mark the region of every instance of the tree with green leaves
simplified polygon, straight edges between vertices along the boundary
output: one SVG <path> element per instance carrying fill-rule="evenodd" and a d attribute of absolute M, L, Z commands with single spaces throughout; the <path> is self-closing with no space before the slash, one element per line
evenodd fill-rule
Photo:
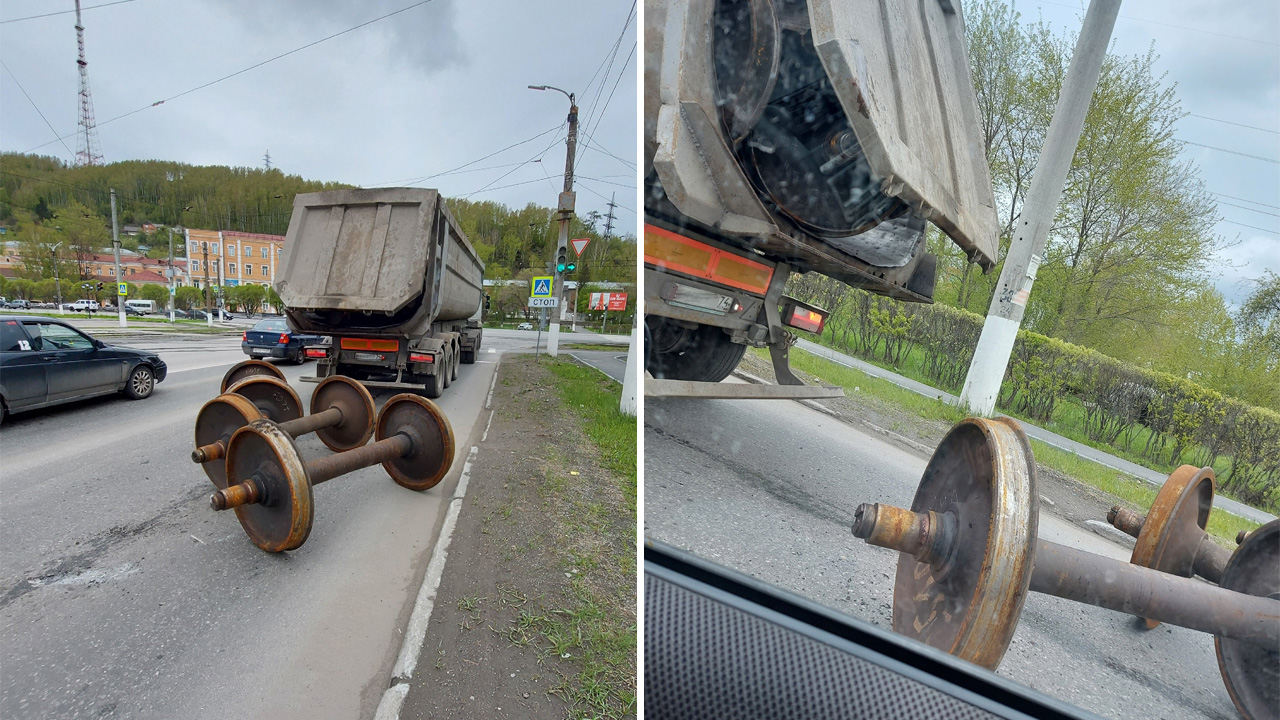
<path fill-rule="evenodd" d="M 203 304 L 204 295 L 201 290 L 192 286 L 181 286 L 176 289 L 175 298 L 175 305 L 178 309 L 187 310 Z"/>

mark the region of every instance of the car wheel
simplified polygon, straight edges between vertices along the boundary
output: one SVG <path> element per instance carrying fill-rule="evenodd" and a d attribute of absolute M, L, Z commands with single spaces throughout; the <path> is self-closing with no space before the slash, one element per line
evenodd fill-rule
<path fill-rule="evenodd" d="M 305 355 L 304 349 L 300 347 L 295 353 L 291 361 L 296 365 L 300 365 L 304 364 L 306 360 Z"/>
<path fill-rule="evenodd" d="M 133 400 L 148 398 L 154 390 L 155 385 L 154 374 L 151 368 L 146 365 L 137 365 L 130 375 L 124 389 L 125 394 Z"/>

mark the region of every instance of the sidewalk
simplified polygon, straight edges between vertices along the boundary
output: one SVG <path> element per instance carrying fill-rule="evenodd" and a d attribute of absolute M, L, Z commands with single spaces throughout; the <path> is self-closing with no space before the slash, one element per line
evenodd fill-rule
<path fill-rule="evenodd" d="M 1057 448 L 1143 480 L 1158 487 L 1163 485 L 1168 476 L 1164 474 L 1062 436 L 1018 419 L 1028 436 Z M 860 371 L 930 398 L 939 398 L 951 405 L 959 405 L 958 397 L 851 356 L 800 338 L 795 346 L 814 355 Z M 1275 519 L 1274 515 L 1219 495 L 1214 498 L 1214 506 L 1229 513 L 1260 523 L 1265 523 Z"/>

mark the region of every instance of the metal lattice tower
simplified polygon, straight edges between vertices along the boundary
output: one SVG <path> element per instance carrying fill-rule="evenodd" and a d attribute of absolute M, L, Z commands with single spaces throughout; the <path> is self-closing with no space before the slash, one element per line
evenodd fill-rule
<path fill-rule="evenodd" d="M 78 48 L 78 61 L 80 79 L 79 100 L 79 126 L 77 150 L 75 160 L 75 166 L 96 165 L 102 164 L 103 158 L 99 148 L 94 113 L 87 72 L 87 61 L 85 57 L 84 28 L 81 19 L 81 0 L 75 0 L 76 12 L 76 25 Z"/>
<path fill-rule="evenodd" d="M 614 209 L 617 205 L 614 201 L 616 198 L 616 193 L 612 193 L 610 202 L 607 204 L 609 211 L 606 217 L 606 224 L 604 234 L 606 238 L 610 237 L 615 219 Z"/>

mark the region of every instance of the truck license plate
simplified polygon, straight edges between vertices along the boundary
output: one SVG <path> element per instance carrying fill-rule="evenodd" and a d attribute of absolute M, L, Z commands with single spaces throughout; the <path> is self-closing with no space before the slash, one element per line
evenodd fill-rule
<path fill-rule="evenodd" d="M 385 360 L 385 356 L 381 354 L 358 352 L 354 354 L 355 359 L 368 362 L 381 362 Z"/>

